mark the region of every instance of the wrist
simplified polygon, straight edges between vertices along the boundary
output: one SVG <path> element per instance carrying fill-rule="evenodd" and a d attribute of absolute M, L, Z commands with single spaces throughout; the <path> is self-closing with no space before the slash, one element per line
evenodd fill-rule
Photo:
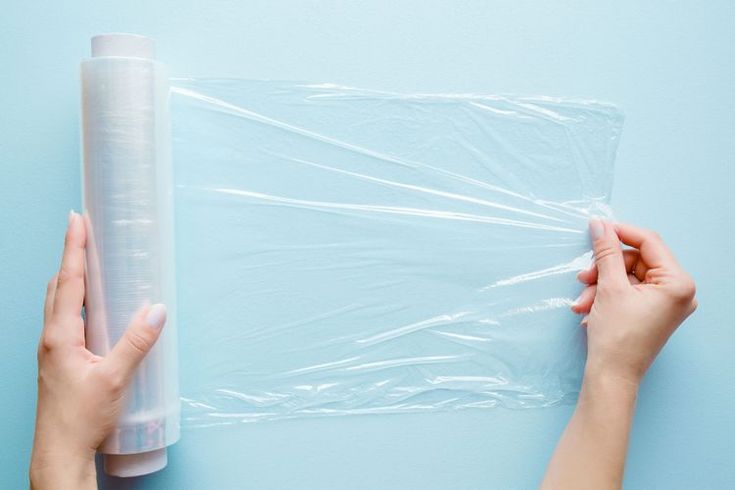
<path fill-rule="evenodd" d="M 642 374 L 638 374 L 635 370 L 614 369 L 598 363 L 588 360 L 585 366 L 583 381 L 583 388 L 614 392 L 623 395 L 631 395 L 635 399 L 642 378 Z"/>
<path fill-rule="evenodd" d="M 599 355 L 592 357 L 588 356 L 585 366 L 584 373 L 584 378 L 592 382 L 610 384 L 617 384 L 637 389 L 640 384 L 645 373 L 646 369 L 641 363 L 633 362 L 623 362 L 621 356 L 617 355 L 615 359 L 606 359 Z"/>
<path fill-rule="evenodd" d="M 72 461 L 68 462 L 56 461 L 40 461 L 34 458 L 31 463 L 29 472 L 30 484 L 31 489 L 35 490 L 56 489 L 97 489 L 96 474 L 96 469 L 94 460 L 88 461 Z"/>
<path fill-rule="evenodd" d="M 30 484 L 32 489 L 41 490 L 49 488 L 58 489 L 80 489 L 97 488 L 96 481 L 95 451 L 90 450 L 76 450 L 65 445 L 55 444 L 49 444 L 36 440 L 34 446 L 29 471 Z"/>

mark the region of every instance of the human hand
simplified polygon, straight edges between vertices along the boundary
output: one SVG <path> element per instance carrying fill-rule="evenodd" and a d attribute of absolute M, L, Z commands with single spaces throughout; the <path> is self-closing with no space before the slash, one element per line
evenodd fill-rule
<path fill-rule="evenodd" d="M 614 224 L 599 220 L 591 220 L 590 229 L 595 257 L 594 266 L 578 274 L 578 279 L 588 285 L 573 306 L 575 312 L 586 315 L 582 322 L 587 325 L 588 355 L 585 377 L 592 375 L 612 376 L 637 385 L 660 350 L 674 331 L 697 307 L 694 281 L 682 268 L 658 235 L 653 232 L 625 224 Z M 620 241 L 634 248 L 622 250 Z"/>
<path fill-rule="evenodd" d="M 38 395 L 35 434 L 30 469 L 31 488 L 96 488 L 95 451 L 113 428 L 125 402 L 125 390 L 136 368 L 156 341 L 166 320 L 166 308 L 160 304 L 142 308 L 134 314 L 124 335 L 105 358 L 92 354 L 85 346 L 84 322 L 81 314 L 85 291 L 84 271 L 86 228 L 81 216 L 71 212 L 60 270 L 49 282 L 44 309 L 44 325 L 38 349 Z"/>
<path fill-rule="evenodd" d="M 591 268 L 578 274 L 578 279 L 587 285 L 572 308 L 575 312 L 586 315 L 582 321 L 587 329 L 588 354 L 584 377 L 575 411 L 556 447 L 542 484 L 544 489 L 605 488 L 621 488 L 629 435 L 640 381 L 660 350 L 674 331 L 697 307 L 694 282 L 678 263 L 659 237 L 655 233 L 629 225 L 611 223 L 595 219 L 590 221 L 590 232 L 596 261 Z M 633 248 L 622 250 L 621 241 Z"/>

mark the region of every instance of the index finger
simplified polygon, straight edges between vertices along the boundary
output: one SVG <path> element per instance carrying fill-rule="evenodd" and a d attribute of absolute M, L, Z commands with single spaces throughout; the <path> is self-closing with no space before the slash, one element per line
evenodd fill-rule
<path fill-rule="evenodd" d="M 70 212 L 69 221 L 64 248 L 53 305 L 53 314 L 68 318 L 75 317 L 80 317 L 85 294 L 84 279 L 84 270 L 86 235 L 86 228 L 80 215 Z"/>
<path fill-rule="evenodd" d="M 644 229 L 630 224 L 616 223 L 615 228 L 617 235 L 623 243 L 639 250 L 641 259 L 650 268 L 673 266 L 679 266 L 673 254 L 658 235 L 653 231 Z"/>

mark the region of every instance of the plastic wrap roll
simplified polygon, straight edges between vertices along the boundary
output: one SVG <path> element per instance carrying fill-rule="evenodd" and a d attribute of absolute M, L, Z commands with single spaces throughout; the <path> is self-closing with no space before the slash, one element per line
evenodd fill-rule
<path fill-rule="evenodd" d="M 141 36 L 114 34 L 94 37 L 92 41 L 92 57 L 81 64 L 84 212 L 88 233 L 87 259 L 86 330 L 87 347 L 96 354 L 105 356 L 120 338 L 133 314 L 146 304 L 163 303 L 168 306 L 168 320 L 161 337 L 138 369 L 126 395 L 126 407 L 116 427 L 99 449 L 105 456 L 105 468 L 108 473 L 120 476 L 132 476 L 156 471 L 166 465 L 166 446 L 178 441 L 180 412 L 178 396 L 173 233 L 173 201 L 170 154 L 169 89 L 166 68 L 155 61 L 152 40 Z"/>

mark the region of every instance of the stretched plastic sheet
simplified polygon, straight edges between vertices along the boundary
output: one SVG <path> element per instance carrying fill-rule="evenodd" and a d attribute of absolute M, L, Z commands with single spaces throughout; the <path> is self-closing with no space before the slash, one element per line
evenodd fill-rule
<path fill-rule="evenodd" d="M 584 334 L 569 307 L 580 289 L 573 276 L 592 259 L 586 224 L 591 215 L 606 215 L 613 179 L 613 161 L 623 118 L 614 107 L 592 101 L 471 95 L 405 95 L 324 85 L 261 81 L 185 79 L 172 81 L 173 154 L 176 186 L 177 269 L 185 425 L 200 426 L 303 416 L 503 406 L 517 408 L 549 406 L 576 398 L 585 354 Z"/>

